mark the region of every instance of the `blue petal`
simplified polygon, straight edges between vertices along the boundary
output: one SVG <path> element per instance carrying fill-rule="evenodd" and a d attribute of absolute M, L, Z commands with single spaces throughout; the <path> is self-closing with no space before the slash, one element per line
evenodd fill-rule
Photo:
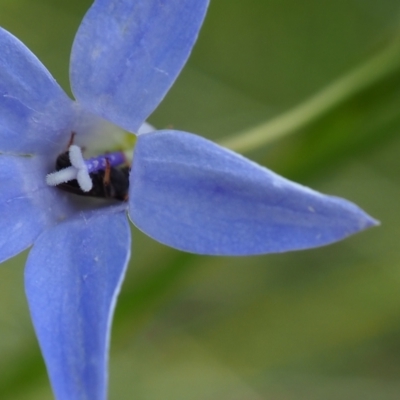
<path fill-rule="evenodd" d="M 209 2 L 208 0 L 97 0 L 86 15 L 78 31 L 73 47 L 71 58 L 71 86 L 76 99 L 90 111 L 132 132 L 137 132 L 140 126 L 158 105 L 175 80 L 186 61 L 195 42 Z"/>
<path fill-rule="evenodd" d="M 17 254 L 31 245 L 37 236 L 47 227 L 51 226 L 71 213 L 70 207 L 64 194 L 57 190 L 46 185 L 45 178 L 47 172 L 44 164 L 39 156 L 27 157 L 22 157 L 0 154 L 0 262 L 5 260 Z"/>
<path fill-rule="evenodd" d="M 101 213 L 87 214 L 76 219 L 72 219 L 41 235 L 29 254 L 25 276 L 26 291 L 34 325 L 46 363 L 56 400 L 102 400 L 106 399 L 107 383 L 107 361 L 111 319 L 117 295 L 119 291 L 128 261 L 130 249 L 130 232 L 125 213 L 106 215 Z"/>
<path fill-rule="evenodd" d="M 38 59 L 16 38 L 6 31 L 0 28 L 0 115 L 0 152 L 7 152 L 31 154 L 39 153 L 43 154 L 58 148 L 60 140 L 64 137 L 69 138 L 71 122 L 74 116 L 73 103 L 66 95 Z"/>
<path fill-rule="evenodd" d="M 324 195 L 285 179 L 239 155 L 195 135 L 174 131 L 159 131 L 155 133 L 139 135 L 134 153 L 130 182 L 129 212 L 131 220 L 139 229 L 160 242 L 182 250 L 203 254 L 226 255 L 245 255 L 287 251 L 316 247 L 337 241 L 375 224 L 374 220 L 355 205 L 343 199 Z"/>

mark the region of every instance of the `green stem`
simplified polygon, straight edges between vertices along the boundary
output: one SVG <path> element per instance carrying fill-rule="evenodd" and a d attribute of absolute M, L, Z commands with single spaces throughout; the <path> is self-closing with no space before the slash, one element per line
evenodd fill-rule
<path fill-rule="evenodd" d="M 267 122 L 241 133 L 235 134 L 220 141 L 220 144 L 235 151 L 244 152 L 249 151 L 268 144 L 275 140 L 282 138 L 297 131 L 320 117 L 336 106 L 342 103 L 361 91 L 382 79 L 400 67 L 400 40 L 397 38 L 381 52 L 370 59 L 366 62 L 335 81 L 299 105 L 273 118 Z"/>

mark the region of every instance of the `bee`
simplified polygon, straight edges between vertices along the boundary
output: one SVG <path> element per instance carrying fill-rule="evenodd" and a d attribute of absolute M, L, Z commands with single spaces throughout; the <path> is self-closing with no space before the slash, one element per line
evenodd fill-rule
<path fill-rule="evenodd" d="M 92 158 L 87 160 L 83 159 L 82 150 L 77 146 L 72 144 L 74 135 L 72 135 L 68 150 L 58 155 L 55 164 L 55 172 L 47 175 L 46 180 L 49 185 L 77 195 L 84 196 L 117 200 L 120 201 L 127 201 L 129 193 L 129 179 L 130 167 L 122 151 L 109 153 Z"/>

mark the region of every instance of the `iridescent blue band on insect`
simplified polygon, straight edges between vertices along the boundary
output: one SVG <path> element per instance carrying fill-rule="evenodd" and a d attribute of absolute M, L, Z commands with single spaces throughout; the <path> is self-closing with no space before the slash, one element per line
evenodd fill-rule
<path fill-rule="evenodd" d="M 126 163 L 126 158 L 122 150 L 117 152 L 113 152 L 102 155 L 85 160 L 84 162 L 86 166 L 89 173 L 100 171 L 107 169 L 107 163 L 109 167 L 116 167 Z"/>

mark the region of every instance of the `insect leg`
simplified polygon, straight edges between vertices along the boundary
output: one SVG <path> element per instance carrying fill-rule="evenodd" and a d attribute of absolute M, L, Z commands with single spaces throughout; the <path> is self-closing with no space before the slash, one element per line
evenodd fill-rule
<path fill-rule="evenodd" d="M 111 183 L 111 166 L 109 161 L 107 157 L 105 159 L 106 166 L 104 172 L 103 179 L 103 183 L 104 197 L 107 198 L 112 198 L 113 196 L 113 192 L 112 194 L 113 189 Z"/>
<path fill-rule="evenodd" d="M 109 161 L 108 158 L 105 158 L 106 165 L 103 179 L 103 183 L 105 186 L 109 186 L 110 184 L 111 166 Z"/>

